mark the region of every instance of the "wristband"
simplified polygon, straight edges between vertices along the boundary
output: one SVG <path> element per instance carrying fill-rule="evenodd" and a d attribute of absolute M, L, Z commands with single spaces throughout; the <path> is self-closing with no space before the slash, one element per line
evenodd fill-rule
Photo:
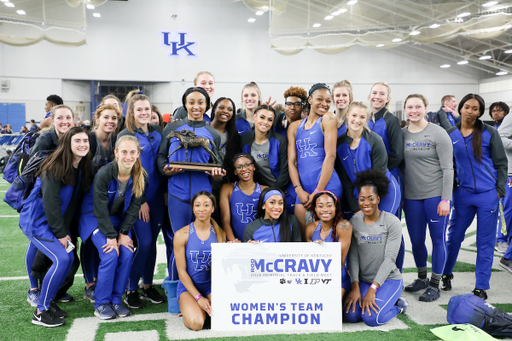
<path fill-rule="evenodd" d="M 296 185 L 295 184 L 294 189 L 298 187 L 302 187 L 301 184 L 297 184 L 299 185 Z"/>
<path fill-rule="evenodd" d="M 440 201 L 443 202 L 449 203 L 449 200 L 443 199 Z"/>
<path fill-rule="evenodd" d="M 375 290 L 376 292 L 378 289 L 377 285 L 376 285 L 372 283 L 370 287 L 371 288 Z"/>
<path fill-rule="evenodd" d="M 200 293 L 195 297 L 195 298 L 196 303 L 199 299 L 203 297 Z"/>

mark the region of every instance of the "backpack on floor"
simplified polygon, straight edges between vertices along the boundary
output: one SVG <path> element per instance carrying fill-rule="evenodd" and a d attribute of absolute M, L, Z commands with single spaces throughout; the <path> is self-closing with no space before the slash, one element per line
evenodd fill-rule
<path fill-rule="evenodd" d="M 452 297 L 449 302 L 448 306 L 447 319 L 450 324 L 460 324 L 469 323 L 483 330 L 492 336 L 505 337 L 512 337 L 512 317 L 506 313 L 495 307 L 481 298 L 473 294 L 466 294 Z"/>

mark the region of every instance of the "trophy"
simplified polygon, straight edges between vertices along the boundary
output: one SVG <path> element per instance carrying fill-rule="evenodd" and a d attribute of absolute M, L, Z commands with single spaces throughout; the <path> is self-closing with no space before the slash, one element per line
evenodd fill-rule
<path fill-rule="evenodd" d="M 210 147 L 210 145 L 214 145 L 210 139 L 203 137 L 197 137 L 196 133 L 185 128 L 180 131 L 173 131 L 168 134 L 166 138 L 170 140 L 172 138 L 176 138 L 180 141 L 180 145 L 168 156 L 168 158 L 181 148 L 185 148 L 186 157 L 184 161 L 180 162 L 169 162 L 169 167 L 178 167 L 184 170 L 193 171 L 198 171 L 202 172 L 207 171 L 211 172 L 214 167 L 222 167 L 222 163 L 218 156 L 213 151 Z M 186 161 L 189 159 L 188 148 L 193 148 L 195 147 L 201 147 L 208 152 L 213 159 L 215 163 L 197 163 Z"/>

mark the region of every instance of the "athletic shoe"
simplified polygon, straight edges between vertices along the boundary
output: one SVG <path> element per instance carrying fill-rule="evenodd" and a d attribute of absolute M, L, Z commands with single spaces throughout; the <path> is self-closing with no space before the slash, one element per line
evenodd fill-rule
<path fill-rule="evenodd" d="M 84 294 L 83 298 L 90 301 L 91 303 L 95 303 L 94 295 L 95 289 L 95 285 L 92 285 L 88 290 L 86 286 L 84 289 Z"/>
<path fill-rule="evenodd" d="M 102 304 L 96 308 L 95 309 L 94 315 L 103 320 L 106 320 L 113 319 L 117 316 L 116 312 L 112 308 L 110 303 L 106 303 Z"/>
<path fill-rule="evenodd" d="M 56 299 L 59 302 L 63 303 L 67 303 L 73 301 L 74 301 L 74 297 L 71 295 L 67 293 L 65 293 L 60 297 Z"/>
<path fill-rule="evenodd" d="M 401 309 L 400 310 L 399 314 L 404 314 L 406 312 L 408 305 L 407 301 L 402 297 L 400 297 L 395 304 L 397 306 Z"/>
<path fill-rule="evenodd" d="M 41 325 L 49 328 L 54 327 L 63 326 L 66 322 L 65 320 L 54 315 L 50 310 L 46 310 L 42 312 L 39 314 L 37 314 L 37 308 L 33 315 L 32 322 L 32 324 L 37 325 Z"/>
<path fill-rule="evenodd" d="M 442 284 L 441 289 L 444 291 L 450 291 L 452 290 L 452 286 L 451 281 L 454 277 L 453 274 L 449 274 L 451 275 L 443 275 L 442 278 Z"/>
<path fill-rule="evenodd" d="M 139 309 L 143 308 L 143 304 L 139 296 L 137 289 L 126 294 L 124 301 L 129 308 L 135 309 Z"/>
<path fill-rule="evenodd" d="M 27 302 L 33 307 L 37 307 L 39 303 L 40 293 L 41 293 L 40 289 L 36 289 L 32 290 L 29 290 L 27 294 Z"/>
<path fill-rule="evenodd" d="M 480 289 L 476 289 L 476 288 L 471 292 L 475 295 L 485 300 L 488 298 L 488 297 L 485 291 Z"/>
<path fill-rule="evenodd" d="M 503 253 L 504 254 L 507 250 L 509 246 L 509 243 L 503 242 L 497 242 L 495 246 L 495 250 L 499 253 Z"/>
<path fill-rule="evenodd" d="M 130 310 L 125 307 L 121 304 L 112 304 L 112 308 L 119 317 L 125 317 L 131 315 L 131 314 Z"/>
<path fill-rule="evenodd" d="M 408 285 L 404 288 L 405 291 L 410 292 L 417 292 L 421 290 L 425 289 L 429 287 L 429 278 L 423 279 L 418 278 L 414 280 L 412 284 Z"/>
<path fill-rule="evenodd" d="M 150 301 L 155 304 L 159 304 L 165 302 L 166 300 L 165 296 L 161 295 L 160 293 L 155 287 L 151 286 L 150 288 L 146 289 L 142 289 L 141 299 Z"/>
<path fill-rule="evenodd" d="M 55 302 L 54 300 L 52 301 L 51 301 L 49 309 L 54 315 L 62 319 L 68 317 L 68 313 L 63 310 L 60 308 L 58 306 Z"/>
<path fill-rule="evenodd" d="M 500 266 L 511 273 L 512 273 L 512 260 L 508 259 L 504 257 L 502 257 L 499 264 Z"/>
<path fill-rule="evenodd" d="M 435 288 L 431 286 L 429 286 L 425 291 L 419 298 L 419 301 L 426 302 L 431 302 L 436 300 L 439 299 L 440 295 L 440 293 L 439 288 Z"/>

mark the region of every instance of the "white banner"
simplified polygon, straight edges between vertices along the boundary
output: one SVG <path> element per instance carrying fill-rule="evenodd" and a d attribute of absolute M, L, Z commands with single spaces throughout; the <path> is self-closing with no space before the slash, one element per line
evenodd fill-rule
<path fill-rule="evenodd" d="M 240 243 L 234 244 L 212 243 L 212 329 L 220 331 L 237 330 L 334 330 L 338 331 L 342 329 L 341 284 L 341 250 L 340 243 L 268 243 L 254 244 Z"/>

